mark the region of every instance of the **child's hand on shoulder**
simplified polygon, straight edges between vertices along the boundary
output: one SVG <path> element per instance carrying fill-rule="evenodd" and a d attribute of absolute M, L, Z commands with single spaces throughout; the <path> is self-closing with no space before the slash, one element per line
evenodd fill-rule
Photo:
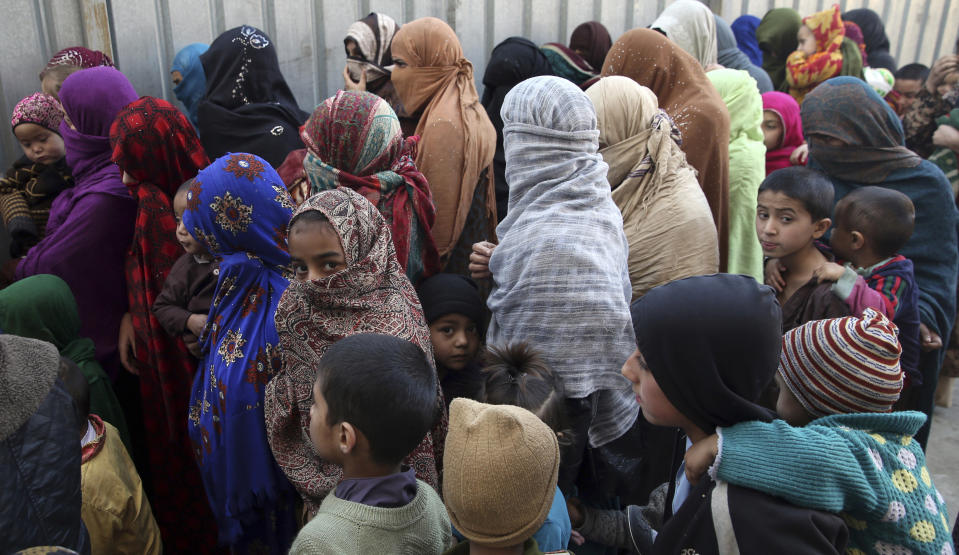
<path fill-rule="evenodd" d="M 718 434 L 713 434 L 696 442 L 687 450 L 684 457 L 685 463 L 685 474 L 690 483 L 697 484 L 701 478 L 708 470 L 715 460 L 718 455 Z"/>
<path fill-rule="evenodd" d="M 802 166 L 806 165 L 808 157 L 809 148 L 807 143 L 803 143 L 803 144 L 794 149 L 790 156 L 790 163 L 794 166 Z"/>
<path fill-rule="evenodd" d="M 764 263 L 764 283 L 772 288 L 779 293 L 783 291 L 786 285 L 785 280 L 782 275 L 787 269 L 780 263 L 778 259 L 770 258 Z"/>
<path fill-rule="evenodd" d="M 207 315 L 205 314 L 195 313 L 190 316 L 187 321 L 187 328 L 190 333 L 196 337 L 200 337 L 207 321 Z"/>
<path fill-rule="evenodd" d="M 813 275 L 820 282 L 836 282 L 842 277 L 845 271 L 844 267 L 833 262 L 827 262 L 814 270 Z"/>

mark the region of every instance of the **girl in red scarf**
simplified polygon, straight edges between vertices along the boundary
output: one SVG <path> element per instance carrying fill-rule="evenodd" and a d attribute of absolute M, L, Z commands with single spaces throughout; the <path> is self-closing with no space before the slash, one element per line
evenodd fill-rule
<path fill-rule="evenodd" d="M 798 33 L 798 47 L 787 59 L 787 79 L 790 93 L 800 104 L 808 92 L 827 79 L 839 75 L 843 64 L 843 58 L 840 50 L 845 36 L 845 30 L 838 5 L 833 5 L 831 8 L 804 18 Z"/>
<path fill-rule="evenodd" d="M 137 203 L 136 227 L 126 262 L 126 279 L 130 312 L 124 316 L 119 338 L 121 359 L 126 368 L 139 376 L 153 487 L 150 497 L 167 552 L 211 552 L 215 547 L 216 527 L 206 502 L 187 432 L 187 421 L 190 393 L 196 364 L 179 338 L 170 337 L 159 324 L 151 309 L 173 264 L 183 252 L 175 237 L 176 222 L 172 208 L 172 197 L 181 183 L 195 176 L 209 161 L 192 126 L 183 114 L 165 100 L 151 97 L 142 97 L 128 105 L 119 113 L 111 128 L 112 161 L 123 171 L 123 179 Z"/>

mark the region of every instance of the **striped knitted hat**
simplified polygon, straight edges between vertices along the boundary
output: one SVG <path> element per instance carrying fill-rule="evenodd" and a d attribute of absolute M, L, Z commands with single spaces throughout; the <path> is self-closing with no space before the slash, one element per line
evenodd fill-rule
<path fill-rule="evenodd" d="M 900 361 L 901 347 L 897 338 L 898 328 L 883 315 L 868 307 L 860 318 L 850 317 L 813 321 L 789 331 L 784 335 L 779 367 L 779 372 L 785 384 L 808 412 L 818 418 L 832 414 L 889 412 L 899 397 L 903 383 Z"/>

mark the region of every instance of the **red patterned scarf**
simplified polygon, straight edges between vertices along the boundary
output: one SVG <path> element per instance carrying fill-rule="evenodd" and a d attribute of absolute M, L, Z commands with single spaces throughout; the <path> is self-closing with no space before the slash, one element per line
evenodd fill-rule
<path fill-rule="evenodd" d="M 838 5 L 833 5 L 831 8 L 804 18 L 803 23 L 815 36 L 817 48 L 816 53 L 808 57 L 801 50 L 794 51 L 787 59 L 787 78 L 790 93 L 800 104 L 808 92 L 827 79 L 839 75 L 843 64 L 843 58 L 840 50 L 845 36 L 845 30 Z"/>
<path fill-rule="evenodd" d="M 192 126 L 182 113 L 166 101 L 151 97 L 142 97 L 128 105 L 119 113 L 111 128 L 112 161 L 137 182 L 130 187 L 137 202 L 137 214 L 133 240 L 125 262 L 129 306 L 136 337 L 136 362 L 139 372 L 145 428 L 149 438 L 149 457 L 156 490 L 151 498 L 166 546 L 175 550 L 192 543 L 190 548 L 211 547 L 215 538 L 215 526 L 205 500 L 195 496 L 202 487 L 187 433 L 189 398 L 197 362 L 189 354 L 181 338 L 170 337 L 153 314 L 152 308 L 173 265 L 183 252 L 175 237 L 176 222 L 171 200 L 181 183 L 195 176 L 209 161 Z"/>
<path fill-rule="evenodd" d="M 315 513 L 321 501 L 341 479 L 342 468 L 319 459 L 308 439 L 309 413 L 317 363 L 330 345 L 345 337 L 365 332 L 386 333 L 414 343 L 425 351 L 429 361 L 433 360 L 430 336 L 416 292 L 398 264 L 386 222 L 373 205 L 351 189 L 342 188 L 316 194 L 297 209 L 293 216 L 309 211 L 319 211 L 327 218 L 340 237 L 348 267 L 325 279 L 292 283 L 281 298 L 276 313 L 276 324 L 283 356 L 283 370 L 266 386 L 265 415 L 268 438 L 276 460 L 303 498 L 310 513 Z M 439 386 L 437 392 L 437 412 L 442 415 L 434 428 L 404 462 L 416 470 L 417 477 L 439 488 L 438 468 L 442 462 L 442 449 L 447 427 L 445 408 Z"/>
<path fill-rule="evenodd" d="M 435 210 L 429 185 L 413 161 L 416 138 L 404 140 L 398 119 L 387 102 L 371 93 L 340 91 L 317 107 L 302 129 L 301 136 L 308 149 L 303 165 L 313 194 L 343 186 L 360 193 L 378 209 L 389 225 L 399 263 L 414 284 L 440 271 L 439 257 L 431 232 L 435 218 Z"/>

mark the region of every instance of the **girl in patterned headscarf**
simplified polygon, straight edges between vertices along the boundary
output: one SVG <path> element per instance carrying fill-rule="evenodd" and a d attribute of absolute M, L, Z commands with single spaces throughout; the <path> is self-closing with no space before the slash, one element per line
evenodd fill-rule
<path fill-rule="evenodd" d="M 125 183 L 137 203 L 136 225 L 125 267 L 129 311 L 122 322 L 119 343 L 121 361 L 128 370 L 138 372 L 145 430 L 150 438 L 148 449 L 152 478 L 156 488 L 150 500 L 167 548 L 176 551 L 195 549 L 212 550 L 215 546 L 212 516 L 207 506 L 193 494 L 202 485 L 192 458 L 186 424 L 190 386 L 196 367 L 182 341 L 167 334 L 153 313 L 152 308 L 173 265 L 183 252 L 175 237 L 176 222 L 172 208 L 172 198 L 180 183 L 195 176 L 209 161 L 192 127 L 184 114 L 164 100 L 146 96 L 129 104 L 118 114 L 111 127 L 112 160 L 123 173 Z"/>
<path fill-rule="evenodd" d="M 799 29 L 797 36 L 798 43 L 797 50 L 790 54 L 786 63 L 786 76 L 789 86 L 789 93 L 801 104 L 806 94 L 824 81 L 839 74 L 843 67 L 843 55 L 841 51 L 845 32 L 838 5 L 835 5 L 828 9 L 814 14 L 803 19 L 803 24 Z"/>
<path fill-rule="evenodd" d="M 355 190 L 376 206 L 389 225 L 400 264 L 413 284 L 440 271 L 439 259 L 431 231 L 435 217 L 431 192 L 424 176 L 417 169 L 412 158 L 415 141 L 403 139 L 398 119 L 386 101 L 370 93 L 341 91 L 318 106 L 302 130 L 302 137 L 308 151 L 303 163 L 313 193 L 343 187 Z"/>
<path fill-rule="evenodd" d="M 345 337 L 364 332 L 387 333 L 416 344 L 433 360 L 430 336 L 416 292 L 398 264 L 387 224 L 375 207 L 353 190 L 343 187 L 318 193 L 298 208 L 290 223 L 290 251 L 298 279 L 284 292 L 276 311 L 276 323 L 283 354 L 283 369 L 266 387 L 266 424 L 271 446 L 277 461 L 302 496 L 309 514 L 314 514 L 322 501 L 342 476 L 342 468 L 319 459 L 308 438 L 309 414 L 317 364 L 330 345 Z M 438 472 L 446 430 L 445 404 L 438 384 L 436 402 L 437 420 L 433 429 L 403 462 L 415 470 L 418 478 L 438 489 Z"/>
<path fill-rule="evenodd" d="M 344 77 L 349 77 L 346 83 L 347 90 L 352 90 L 361 83 L 365 83 L 365 90 L 386 100 L 398 115 L 406 116 L 400 100 L 390 79 L 393 68 L 393 62 L 391 48 L 394 36 L 400 28 L 394 19 L 384 14 L 371 13 L 364 18 L 351 24 L 344 39 L 347 58 Z"/>
<path fill-rule="evenodd" d="M 73 178 L 65 160 L 65 144 L 58 130 L 64 114 L 62 106 L 55 98 L 44 93 L 35 93 L 23 99 L 15 106 L 11 121 L 13 132 L 25 154 L 13 164 L 0 181 L 0 215 L 11 238 L 10 255 L 14 258 L 23 256 L 29 248 L 43 238 L 52 203 L 60 192 L 73 186 Z"/>
<path fill-rule="evenodd" d="M 277 174 L 261 157 L 240 153 L 223 156 L 199 173 L 187 195 L 187 207 L 183 215 L 183 226 L 214 255 L 221 258 L 219 278 L 202 344 L 205 354 L 195 378 L 190 402 L 188 427 L 209 503 L 219 526 L 219 543 L 241 553 L 258 549 L 273 553 L 286 553 L 294 536 L 293 491 L 269 450 L 264 424 L 263 398 L 267 384 L 280 369 L 279 345 L 274 316 L 281 295 L 288 285 L 289 256 L 286 250 L 286 225 L 292 213 L 292 202 Z"/>

